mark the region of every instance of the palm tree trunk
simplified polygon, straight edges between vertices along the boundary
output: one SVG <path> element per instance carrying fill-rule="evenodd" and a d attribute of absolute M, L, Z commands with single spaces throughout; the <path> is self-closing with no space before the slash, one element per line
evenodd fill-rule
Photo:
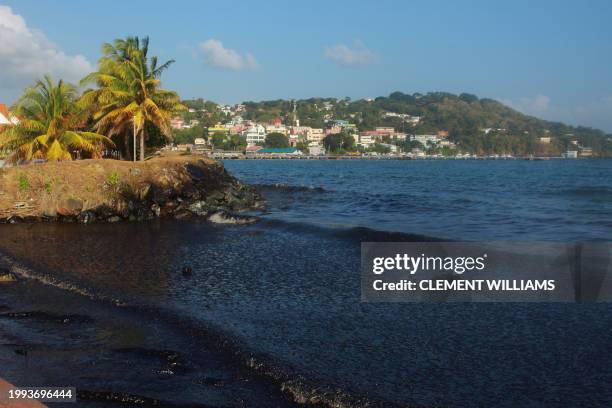
<path fill-rule="evenodd" d="M 145 141 L 146 131 L 143 126 L 143 128 L 140 133 L 140 161 L 144 161 L 145 157 Z"/>
<path fill-rule="evenodd" d="M 126 132 L 125 131 L 123 135 L 124 145 L 124 153 L 127 160 L 130 161 L 132 160 L 131 154 L 131 150 L 130 135 Z"/>

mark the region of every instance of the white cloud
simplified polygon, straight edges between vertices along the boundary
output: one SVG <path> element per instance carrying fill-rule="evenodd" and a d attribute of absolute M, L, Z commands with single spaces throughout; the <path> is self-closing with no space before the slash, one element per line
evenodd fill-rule
<path fill-rule="evenodd" d="M 370 64 L 376 61 L 376 55 L 359 42 L 355 42 L 352 48 L 344 44 L 338 44 L 332 47 L 326 47 L 324 54 L 325 57 L 343 66 L 361 66 Z"/>
<path fill-rule="evenodd" d="M 83 76 L 93 70 L 92 65 L 83 55 L 67 55 L 59 49 L 46 38 L 43 33 L 28 27 L 23 17 L 14 13 L 10 7 L 0 5 L 0 85 L 4 88 L 19 88 L 32 83 L 45 74 L 49 74 L 56 80 L 60 78 L 73 82 L 80 80 Z"/>
<path fill-rule="evenodd" d="M 225 48 L 221 41 L 214 39 L 210 39 L 200 44 L 200 48 L 205 56 L 205 63 L 220 68 L 227 69 L 236 71 L 257 68 L 258 64 L 253 55 L 249 53 L 242 55 L 233 49 Z"/>
<path fill-rule="evenodd" d="M 532 115 L 539 115 L 547 112 L 550 108 L 550 97 L 543 95 L 537 95 L 533 97 L 522 97 L 515 101 L 511 100 L 506 100 L 502 99 L 501 102 L 511 107 L 516 110 L 525 114 Z"/>

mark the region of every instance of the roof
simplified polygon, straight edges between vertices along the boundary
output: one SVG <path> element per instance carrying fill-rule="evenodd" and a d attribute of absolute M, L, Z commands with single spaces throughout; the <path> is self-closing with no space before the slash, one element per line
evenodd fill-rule
<path fill-rule="evenodd" d="M 0 103 L 0 125 L 5 124 L 10 124 L 12 123 L 10 119 L 10 114 L 5 104 Z"/>
<path fill-rule="evenodd" d="M 265 149 L 258 150 L 257 153 L 293 153 L 297 151 L 299 149 L 293 148 L 263 148 Z"/>

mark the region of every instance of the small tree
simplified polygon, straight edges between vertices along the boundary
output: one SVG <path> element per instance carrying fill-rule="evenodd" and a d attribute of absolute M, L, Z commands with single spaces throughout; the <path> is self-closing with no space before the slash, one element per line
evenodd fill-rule
<path fill-rule="evenodd" d="M 323 145 L 328 153 L 337 153 L 341 151 L 343 143 L 343 138 L 342 134 L 338 133 L 336 134 L 328 134 L 323 140 Z"/>
<path fill-rule="evenodd" d="M 289 147 L 289 142 L 288 137 L 281 133 L 272 132 L 266 135 L 265 146 L 271 148 L 285 148 Z"/>

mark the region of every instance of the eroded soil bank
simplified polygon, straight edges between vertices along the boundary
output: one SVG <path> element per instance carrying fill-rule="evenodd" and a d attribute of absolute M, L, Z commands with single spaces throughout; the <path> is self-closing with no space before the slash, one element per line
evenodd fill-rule
<path fill-rule="evenodd" d="M 162 217 L 186 218 L 194 215 L 211 216 L 237 221 L 235 217 L 229 217 L 228 213 L 261 206 L 262 200 L 255 190 L 242 184 L 228 173 L 219 162 L 195 156 L 183 155 L 167 155 L 140 162 L 129 162 L 105 159 L 35 164 L 0 169 L 0 222 L 41 221 L 57 221 L 86 223 L 97 222 L 114 222 L 123 220 L 138 221 Z"/>

